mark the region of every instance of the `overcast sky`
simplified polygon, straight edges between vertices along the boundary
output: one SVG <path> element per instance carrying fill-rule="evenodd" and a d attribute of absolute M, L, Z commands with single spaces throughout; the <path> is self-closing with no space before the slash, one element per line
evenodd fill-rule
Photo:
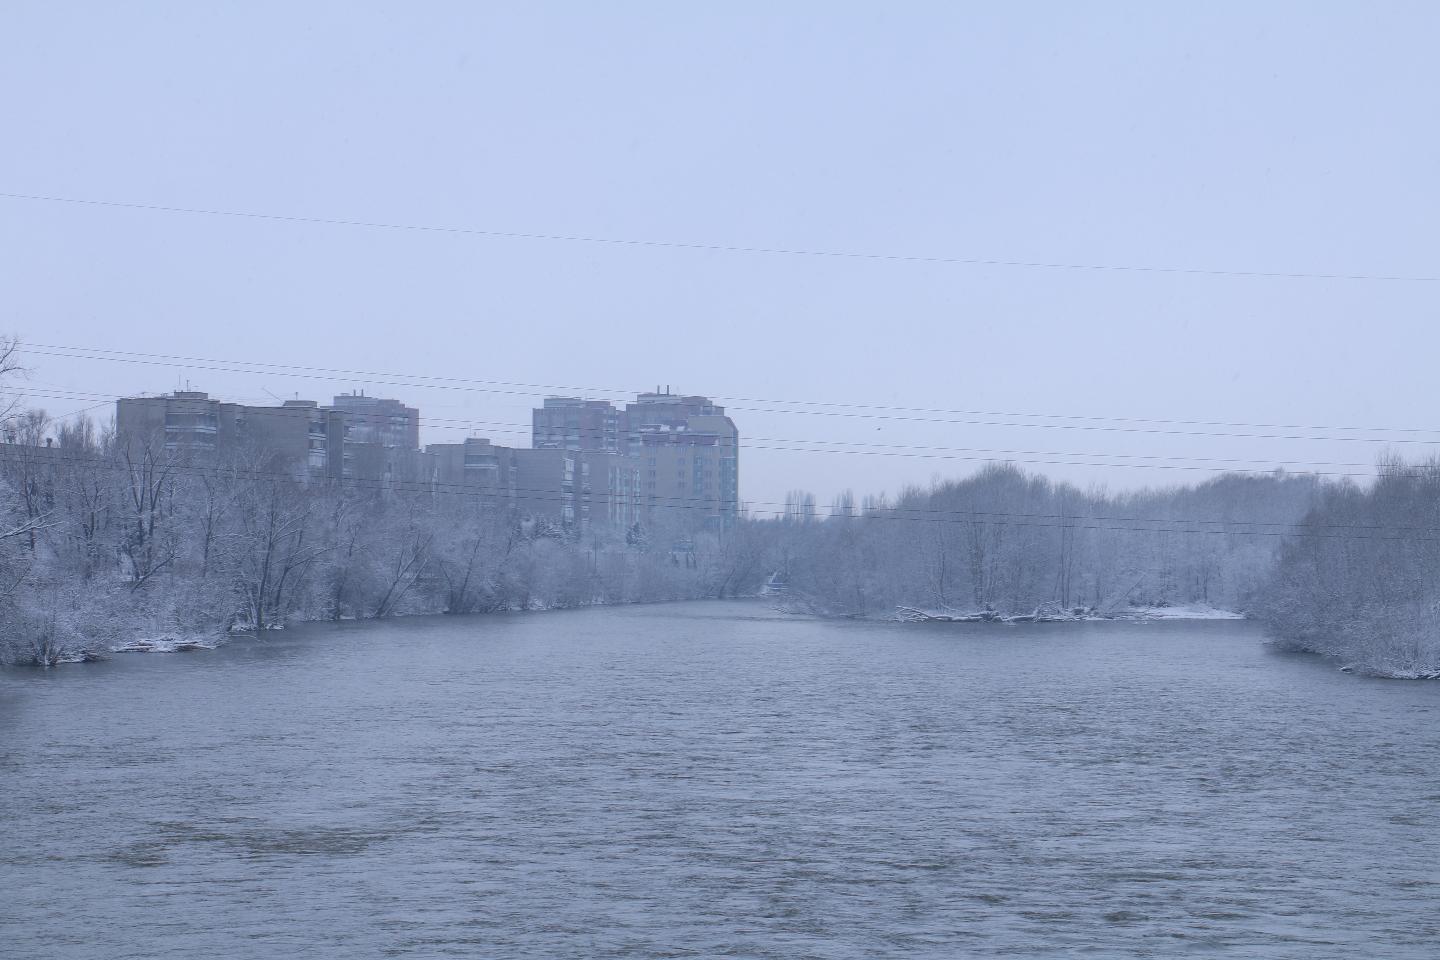
<path fill-rule="evenodd" d="M 1433 4 L 697 4 L 9 3 L 0 12 L 0 193 L 482 231 L 917 257 L 1247 272 L 1440 278 L 1440 6 Z M 1440 441 L 1436 383 L 1440 281 L 1289 278 L 841 258 L 538 239 L 240 218 L 0 197 L 0 325 L 29 343 L 209 358 L 215 364 L 68 359 L 29 350 L 31 402 L 58 413 L 187 382 L 223 398 L 313 397 L 359 387 L 420 406 L 427 442 L 479 434 L 527 446 L 531 395 L 493 381 L 631 391 L 665 385 L 727 401 L 744 437 L 742 498 L 765 505 L 792 487 L 869 492 L 971 471 L 986 457 L 1097 463 L 1128 453 L 1131 464 L 1371 463 L 1383 443 L 1272 438 L 1275 434 Z M 1019 414 L 1428 429 L 1407 435 L 1185 426 L 964 414 L 810 415 L 780 412 L 783 400 Z M 1207 472 L 1047 464 L 1052 475 L 1118 488 L 1204 478 Z M 207 368 L 257 362 L 376 372 L 326 378 Z M 795 453 L 804 440 L 876 445 L 843 454 Z M 1266 438 L 1137 433 L 1132 429 L 1269 434 Z M 467 379 L 444 390 L 415 383 L 418 375 Z"/>

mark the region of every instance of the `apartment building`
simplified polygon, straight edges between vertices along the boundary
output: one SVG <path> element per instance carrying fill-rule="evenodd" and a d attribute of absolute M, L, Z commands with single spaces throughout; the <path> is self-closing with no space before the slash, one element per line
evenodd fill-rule
<path fill-rule="evenodd" d="M 532 416 L 532 447 L 536 449 L 563 449 L 615 454 L 622 452 L 621 412 L 607 401 L 562 397 L 549 397 L 544 400 L 542 407 L 534 409 Z"/>
<path fill-rule="evenodd" d="M 180 391 L 161 397 L 123 398 L 117 401 L 116 430 L 121 442 L 162 450 L 183 460 L 213 460 L 220 455 L 260 469 L 289 471 L 299 478 L 331 475 L 330 452 L 339 449 L 343 439 L 343 422 L 335 412 L 321 408 L 312 401 L 290 400 L 277 407 L 256 407 L 218 401 L 199 391 Z"/>
<path fill-rule="evenodd" d="M 567 524 L 588 522 L 588 497 L 585 491 L 584 462 L 581 454 L 563 449 L 514 449 L 512 453 L 516 467 L 514 506 L 521 514 L 554 517 Z"/>
<path fill-rule="evenodd" d="M 495 509 L 509 509 L 514 503 L 517 485 L 517 464 L 513 449 L 493 444 L 489 439 L 471 437 L 459 443 L 428 444 L 424 453 L 430 458 L 431 477 L 435 493 L 440 496 L 478 497 L 481 502 Z"/>
<path fill-rule="evenodd" d="M 585 499 L 585 514 L 588 521 L 613 526 L 629 527 L 642 519 L 640 467 L 634 458 L 614 453 L 587 452 L 582 454 L 582 482 Z"/>
<path fill-rule="evenodd" d="M 116 435 L 124 442 L 138 442 L 162 448 L 167 452 L 185 454 L 213 454 L 218 447 L 221 416 L 221 402 L 212 399 L 204 392 L 187 390 L 160 397 L 122 398 L 117 401 L 116 420 Z"/>
<path fill-rule="evenodd" d="M 375 443 L 387 448 L 413 450 L 420 450 L 419 426 L 420 418 L 418 409 L 410 407 L 395 399 L 374 397 L 359 392 L 334 396 L 330 408 L 342 414 L 346 427 L 346 440 L 355 443 Z"/>
<path fill-rule="evenodd" d="M 166 452 L 183 460 L 228 460 L 272 472 L 287 472 L 299 479 L 351 479 L 360 482 L 425 482 L 429 476 L 418 448 L 418 411 L 393 400 L 355 395 L 336 397 L 334 406 L 324 407 L 312 400 L 288 400 L 277 406 L 255 406 L 219 401 L 200 391 L 187 390 L 157 397 L 122 398 L 117 401 L 116 428 L 120 442 Z"/>
<path fill-rule="evenodd" d="M 633 516 L 637 519 L 673 521 L 686 525 L 729 522 L 739 513 L 739 431 L 720 405 L 703 396 L 674 394 L 666 390 L 640 394 L 621 411 L 608 402 L 553 396 L 533 412 L 532 445 L 538 449 L 562 449 L 587 455 L 613 454 L 617 459 L 604 462 L 606 516 Z M 592 478 L 592 488 L 602 489 Z"/>
<path fill-rule="evenodd" d="M 336 396 L 328 406 L 296 398 L 271 407 L 222 402 L 201 391 L 186 390 L 159 397 L 123 398 L 117 401 L 116 430 L 120 441 L 164 451 L 183 460 L 229 460 L 306 480 L 350 481 L 389 489 L 478 496 L 482 502 L 524 516 L 557 518 L 566 524 L 628 526 L 644 521 L 688 526 L 724 524 L 738 515 L 739 437 L 733 421 L 707 397 L 658 391 L 640 394 L 622 410 L 607 401 L 552 397 L 533 412 L 531 449 L 509 448 L 480 437 L 419 447 L 419 410 L 396 400 L 355 393 Z"/>
<path fill-rule="evenodd" d="M 582 526 L 594 523 L 629 526 L 641 518 L 638 467 L 633 459 L 616 454 L 555 448 L 529 449 L 504 447 L 487 439 L 471 437 L 460 443 L 429 444 L 425 453 L 432 458 L 434 486 L 438 494 L 479 495 L 495 506 L 512 509 L 520 516 L 546 516 Z"/>

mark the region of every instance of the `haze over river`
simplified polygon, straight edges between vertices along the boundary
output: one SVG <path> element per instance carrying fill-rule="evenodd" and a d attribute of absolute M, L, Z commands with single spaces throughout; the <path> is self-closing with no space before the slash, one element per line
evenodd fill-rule
<path fill-rule="evenodd" d="M 1255 625 L 1239 621 L 1002 625 L 827 622 L 778 616 L 756 601 L 615 608 L 544 614 L 311 625 L 206 653 L 120 655 L 109 663 L 0 674 L 0 953 L 9 958 L 517 957 L 809 957 L 1170 956 L 1435 958 L 1440 941 L 1440 684 L 1369 680 L 1340 673 L 1331 662 L 1268 650 Z"/>

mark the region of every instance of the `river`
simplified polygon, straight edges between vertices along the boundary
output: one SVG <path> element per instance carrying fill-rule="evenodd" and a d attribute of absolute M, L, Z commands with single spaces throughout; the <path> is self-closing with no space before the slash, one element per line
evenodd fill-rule
<path fill-rule="evenodd" d="M 1240 621 L 1002 625 L 896 625 L 786 618 L 754 602 L 661 605 L 525 615 L 311 625 L 207 652 L 121 655 L 106 663 L 0 674 L 0 953 L 9 958 L 708 957 L 1035 957 L 1039 956 L 1436 957 L 1440 944 L 1440 684 L 1361 679 L 1318 659 L 1268 650 L 1254 625 Z"/>

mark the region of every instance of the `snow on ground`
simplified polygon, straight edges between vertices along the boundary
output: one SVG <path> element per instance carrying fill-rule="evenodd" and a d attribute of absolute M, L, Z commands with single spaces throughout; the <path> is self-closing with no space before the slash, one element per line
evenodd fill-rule
<path fill-rule="evenodd" d="M 972 612 L 940 611 L 904 606 L 898 607 L 892 617 L 902 622 L 989 622 L 1006 623 L 1106 621 L 1115 620 L 1138 621 L 1165 619 L 1172 620 L 1228 620 L 1245 619 L 1243 614 L 1217 608 L 1204 604 L 1159 607 L 1148 606 L 1123 608 L 1104 613 L 1093 610 L 1055 611 L 1036 610 L 1033 614 L 1002 614 L 992 611 Z"/>
<path fill-rule="evenodd" d="M 1427 668 L 1401 667 L 1360 663 L 1343 664 L 1339 669 L 1343 672 L 1383 679 L 1408 680 L 1422 680 L 1433 681 L 1440 680 L 1440 670 Z"/>
<path fill-rule="evenodd" d="M 1142 607 L 1128 608 L 1117 612 L 1115 616 L 1123 618 L 1150 619 L 1206 620 L 1223 620 L 1244 619 L 1244 614 L 1216 608 L 1203 604 L 1186 605 L 1162 607 Z"/>
<path fill-rule="evenodd" d="M 153 652 L 164 653 L 205 649 L 214 649 L 218 644 L 217 640 L 207 637 L 195 637 L 185 638 L 173 636 L 136 639 L 112 646 L 111 651 L 117 653 L 144 652 Z"/>

